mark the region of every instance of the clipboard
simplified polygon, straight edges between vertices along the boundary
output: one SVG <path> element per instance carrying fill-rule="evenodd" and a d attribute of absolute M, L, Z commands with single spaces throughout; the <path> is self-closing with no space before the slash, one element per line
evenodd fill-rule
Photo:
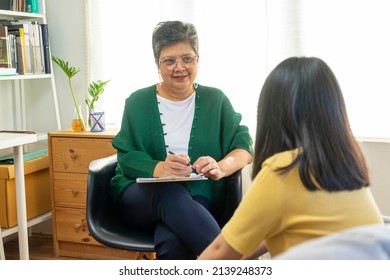
<path fill-rule="evenodd" d="M 184 177 L 173 176 L 156 178 L 137 178 L 136 181 L 138 183 L 150 183 L 169 182 L 178 182 L 191 181 L 208 180 L 208 178 L 203 175 L 194 173 L 191 173 L 190 176 Z"/>

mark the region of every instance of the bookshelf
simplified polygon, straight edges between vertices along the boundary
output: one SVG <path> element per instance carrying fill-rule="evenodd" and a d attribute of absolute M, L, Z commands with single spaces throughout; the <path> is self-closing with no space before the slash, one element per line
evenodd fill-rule
<path fill-rule="evenodd" d="M 47 132 L 61 129 L 61 124 L 57 94 L 53 72 L 52 73 L 53 66 L 50 59 L 48 68 L 50 73 L 38 73 L 20 74 L 13 76 L 5 76 L 0 75 L 1 99 L 8 101 L 8 104 L 13 105 L 5 108 L 9 117 L 6 129 L 21 130 L 31 130 L 37 132 L 39 141 L 46 140 L 46 149 L 47 147 Z M 0 23 L 10 22 L 47 24 L 45 4 L 45 0 L 37 0 L 39 13 L 16 11 L 0 9 Z M 5 7 L 6 3 L 10 3 L 10 0 L 0 0 L 0 7 Z M 4 123 L 0 123 L 3 128 Z M 50 56 L 50 47 L 49 49 L 49 58 Z"/>

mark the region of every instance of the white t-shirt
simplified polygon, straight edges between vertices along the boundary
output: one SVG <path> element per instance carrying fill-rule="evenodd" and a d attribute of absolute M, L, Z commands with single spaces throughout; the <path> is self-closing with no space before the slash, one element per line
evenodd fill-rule
<path fill-rule="evenodd" d="M 188 146 L 193 119 L 194 115 L 195 105 L 195 92 L 186 99 L 181 101 L 172 101 L 157 95 L 160 117 L 163 127 L 164 132 L 165 142 L 167 146 L 167 155 L 169 150 L 177 154 L 188 154 Z"/>

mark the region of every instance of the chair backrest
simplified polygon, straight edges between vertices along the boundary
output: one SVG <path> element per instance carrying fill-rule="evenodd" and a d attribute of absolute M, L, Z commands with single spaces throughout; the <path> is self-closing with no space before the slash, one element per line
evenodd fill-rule
<path fill-rule="evenodd" d="M 96 231 L 95 227 L 99 227 L 102 222 L 99 218 L 113 215 L 114 211 L 113 203 L 111 198 L 110 185 L 110 181 L 114 174 L 117 163 L 117 159 L 116 155 L 114 155 L 106 158 L 93 161 L 89 166 L 88 180 L 87 187 L 87 204 L 88 220 L 88 227 L 94 232 Z"/>
<path fill-rule="evenodd" d="M 154 252 L 153 234 L 144 232 L 128 227 L 117 217 L 110 193 L 110 182 L 115 173 L 115 169 L 117 164 L 117 155 L 95 160 L 90 163 L 89 168 L 87 187 L 87 201 L 86 205 L 87 219 L 87 224 L 91 235 L 99 242 L 105 245 L 121 249 L 144 252 Z M 213 214 L 221 227 L 229 220 L 240 202 L 242 197 L 242 184 L 241 169 L 225 179 L 225 183 L 223 199 L 218 207 L 214 207 Z"/>

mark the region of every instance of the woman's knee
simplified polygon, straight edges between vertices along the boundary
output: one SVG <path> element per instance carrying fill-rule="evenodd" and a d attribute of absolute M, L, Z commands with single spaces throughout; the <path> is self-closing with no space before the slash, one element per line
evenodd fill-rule
<path fill-rule="evenodd" d="M 155 248 L 157 255 L 157 259 L 162 260 L 187 260 L 196 259 L 196 255 L 185 245 L 181 239 L 164 225 L 160 224 L 156 226 L 155 235 Z"/>

